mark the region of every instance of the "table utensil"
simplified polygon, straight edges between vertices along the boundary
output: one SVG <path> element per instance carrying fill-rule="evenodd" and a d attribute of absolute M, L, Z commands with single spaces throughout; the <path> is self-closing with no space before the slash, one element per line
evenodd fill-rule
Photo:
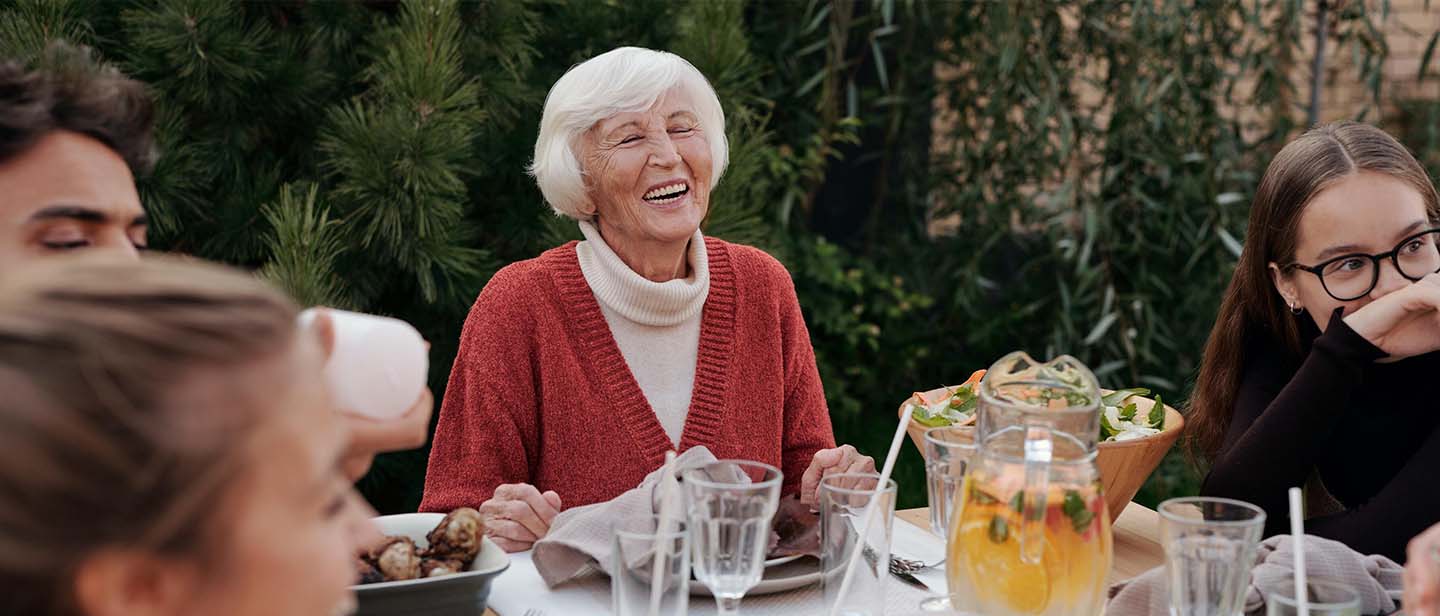
<path fill-rule="evenodd" d="M 905 573 L 915 573 L 927 569 L 939 567 L 945 563 L 946 559 L 943 558 L 932 564 L 927 564 L 922 561 L 903 558 L 892 555 L 890 559 L 890 566 L 891 570 L 899 571 Z"/>
<path fill-rule="evenodd" d="M 898 571 L 892 568 L 889 572 L 896 578 L 908 584 L 926 591 L 930 590 L 929 586 L 911 574 L 903 571 Z"/>
<path fill-rule="evenodd" d="M 1168 499 L 1159 506 L 1161 541 L 1166 557 L 1166 570 L 1169 581 L 1171 614 L 1175 616 L 1237 615 L 1241 611 L 1266 517 L 1265 512 L 1256 506 L 1236 500 L 1206 497 Z"/>

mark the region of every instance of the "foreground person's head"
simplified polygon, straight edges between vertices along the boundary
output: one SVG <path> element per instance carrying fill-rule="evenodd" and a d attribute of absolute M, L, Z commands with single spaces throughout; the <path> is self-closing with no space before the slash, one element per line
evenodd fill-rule
<path fill-rule="evenodd" d="M 219 267 L 165 260 L 123 261 L 56 259 L 0 280 L 0 571 L 1 605 L 29 615 L 247 614 L 324 616 L 349 606 L 355 544 L 366 523 L 338 466 L 347 436 L 322 384 L 320 347 L 312 337 L 297 335 L 294 305 L 251 277 Z"/>
<path fill-rule="evenodd" d="M 80 250 L 133 258 L 146 244 L 146 221 L 135 184 L 135 175 L 147 173 L 155 161 L 152 105 L 143 85 L 95 62 L 86 50 L 61 45 L 50 47 L 37 70 L 28 70 L 20 63 L 0 60 L 0 273 L 47 256 Z"/>
<path fill-rule="evenodd" d="M 1187 430 L 1203 457 L 1213 455 L 1223 438 L 1243 375 L 1247 347 L 1260 342 L 1299 357 L 1304 330 L 1325 330 L 1333 314 L 1347 315 L 1440 269 L 1440 198 L 1426 171 L 1399 141 L 1375 126 L 1346 122 L 1315 127 L 1285 146 L 1271 162 L 1259 184 L 1251 209 L 1244 246 L 1206 347 L 1199 376 L 1191 398 L 1191 416 Z"/>

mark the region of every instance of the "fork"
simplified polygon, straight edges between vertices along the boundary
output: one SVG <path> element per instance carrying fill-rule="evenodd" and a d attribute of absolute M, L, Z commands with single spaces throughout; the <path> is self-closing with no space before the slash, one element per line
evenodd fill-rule
<path fill-rule="evenodd" d="M 532 609 L 527 609 L 523 616 L 546 616 L 542 610 L 531 608 Z"/>
<path fill-rule="evenodd" d="M 892 555 L 890 559 L 889 567 L 892 572 L 899 573 L 913 574 L 927 569 L 939 567 L 944 564 L 946 559 L 942 559 L 932 564 L 927 564 L 922 561 L 897 557 Z"/>

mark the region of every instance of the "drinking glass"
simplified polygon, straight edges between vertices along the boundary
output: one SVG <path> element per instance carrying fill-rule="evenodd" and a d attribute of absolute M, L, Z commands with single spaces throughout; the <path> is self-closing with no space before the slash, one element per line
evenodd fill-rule
<path fill-rule="evenodd" d="M 1361 616 L 1359 593 L 1349 586 L 1338 582 L 1322 580 L 1307 580 L 1309 615 L 1314 616 Z M 1263 585 L 1260 589 L 1266 600 L 1266 616 L 1294 616 L 1299 614 L 1298 605 L 1295 599 L 1294 584 L 1291 578 L 1276 580 Z"/>
<path fill-rule="evenodd" d="M 651 516 L 646 522 L 631 525 L 623 522 L 615 527 L 612 558 L 612 611 L 617 616 L 682 616 L 688 613 L 690 566 L 689 552 L 690 540 L 688 527 L 682 519 L 671 519 L 663 530 L 659 525 L 658 517 Z M 657 546 L 665 560 L 659 577 L 658 594 L 654 591 L 656 579 L 654 566 Z M 657 610 L 652 615 L 651 604 L 655 598 Z"/>
<path fill-rule="evenodd" d="M 1170 594 L 1170 612 L 1172 616 L 1232 616 L 1241 612 L 1251 573 L 1258 543 L 1262 535 L 1266 513 L 1256 506 L 1238 500 L 1204 497 L 1168 499 L 1158 509 Z"/>
<path fill-rule="evenodd" d="M 889 480 L 881 487 L 877 473 L 840 473 L 827 476 L 820 481 L 818 499 L 820 505 L 822 590 L 827 614 L 836 612 L 833 608 L 837 601 L 843 601 L 837 613 L 850 616 L 882 616 L 885 612 L 885 586 L 889 576 L 889 564 L 892 524 L 897 486 L 893 480 Z M 839 592 L 856 549 L 862 551 L 844 598 Z M 861 533 L 866 527 L 865 515 L 874 503 L 866 536 L 862 538 Z"/>
<path fill-rule="evenodd" d="M 737 616 L 741 599 L 762 577 L 772 518 L 777 510 L 782 472 L 773 466 L 751 461 L 724 460 L 685 470 L 682 474 L 688 507 L 694 573 L 697 579 L 709 588 L 716 599 L 718 613 L 722 616 Z"/>
<path fill-rule="evenodd" d="M 931 531 L 942 539 L 946 537 L 953 520 L 953 515 L 958 504 L 958 495 L 976 447 L 974 429 L 970 427 L 944 426 L 926 430 L 923 437 L 925 445 L 924 455 Z"/>
<path fill-rule="evenodd" d="M 943 426 L 927 429 L 923 436 L 926 479 L 931 531 L 942 539 L 946 538 L 960 504 L 960 490 L 977 447 L 974 428 L 970 426 Z M 924 612 L 949 612 L 953 610 L 970 608 L 960 595 L 932 597 L 923 600 L 920 607 Z M 958 566 L 953 562 L 942 561 L 948 567 Z M 950 588 L 949 592 L 957 594 L 960 589 Z"/>

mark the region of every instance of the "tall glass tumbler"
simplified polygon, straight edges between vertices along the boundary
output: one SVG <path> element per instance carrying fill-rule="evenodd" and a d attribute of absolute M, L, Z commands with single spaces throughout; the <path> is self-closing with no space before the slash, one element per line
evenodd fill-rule
<path fill-rule="evenodd" d="M 1262 535 L 1267 514 L 1258 507 L 1241 501 L 1220 498 L 1194 497 L 1166 500 L 1158 509 L 1161 521 L 1161 541 L 1165 552 L 1171 616 L 1234 616 L 1241 613 L 1253 566 L 1257 547 Z"/>
<path fill-rule="evenodd" d="M 969 426 L 947 426 L 927 429 L 922 439 L 925 445 L 924 456 L 931 531 L 942 539 L 946 537 L 953 522 L 955 512 L 958 507 L 960 490 L 972 458 L 977 448 L 974 428 Z"/>
<path fill-rule="evenodd" d="M 975 430 L 973 426 L 945 426 L 927 429 L 923 435 L 925 468 L 931 531 L 943 540 L 948 536 L 961 503 L 961 488 L 978 445 L 975 441 Z M 963 596 L 963 589 L 949 588 L 950 596 L 932 597 L 922 600 L 921 609 L 926 612 L 948 612 L 972 609 L 967 597 Z M 942 561 L 945 566 L 963 566 L 958 563 Z"/>
<path fill-rule="evenodd" d="M 682 616 L 688 613 L 690 566 L 690 543 L 689 528 L 683 519 L 671 519 L 665 528 L 659 528 L 658 516 L 632 525 L 623 520 L 614 530 L 612 561 L 612 612 L 617 616 Z M 659 576 L 655 572 L 657 547 L 663 561 Z M 658 609 L 653 615 L 650 610 L 653 601 Z"/>
<path fill-rule="evenodd" d="M 705 584 L 716 598 L 718 613 L 722 616 L 738 615 L 741 599 L 762 578 L 772 519 L 778 507 L 782 472 L 773 466 L 751 461 L 723 460 L 688 469 L 682 473 L 691 530 L 692 565 L 697 580 Z"/>
<path fill-rule="evenodd" d="M 848 616 L 882 616 L 885 612 L 885 586 L 889 576 L 889 563 L 892 526 L 897 485 L 890 479 L 877 494 L 879 475 L 874 473 L 841 473 L 827 476 L 820 482 L 818 496 L 820 506 L 822 590 L 827 613 L 837 613 L 833 609 L 837 601 L 843 602 L 838 613 Z M 851 557 L 858 549 L 860 558 L 844 598 L 839 595 Z M 873 500 L 875 504 L 867 534 L 863 539 L 860 535 L 866 524 L 864 517 Z"/>

